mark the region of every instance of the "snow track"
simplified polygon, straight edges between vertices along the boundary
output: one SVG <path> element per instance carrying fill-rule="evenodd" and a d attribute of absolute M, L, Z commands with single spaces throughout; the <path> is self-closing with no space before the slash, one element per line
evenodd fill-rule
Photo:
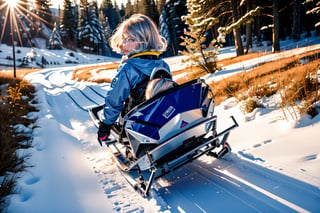
<path fill-rule="evenodd" d="M 78 139 L 88 160 L 92 163 L 93 170 L 102 187 L 107 199 L 113 203 L 115 212 L 156 212 L 160 211 L 181 212 L 234 212 L 236 208 L 241 212 L 320 212 L 320 196 L 318 188 L 273 171 L 244 159 L 233 153 L 228 154 L 224 159 L 218 160 L 208 156 L 204 156 L 199 159 L 159 179 L 153 186 L 150 198 L 144 199 L 130 187 L 120 175 L 106 149 L 97 146 L 96 137 L 96 131 L 87 113 L 87 109 L 100 104 L 104 102 L 104 96 L 109 84 L 97 84 L 71 81 L 72 68 L 58 69 L 49 69 L 29 75 L 27 79 L 44 90 L 46 102 L 52 115 L 62 127 L 61 131 L 71 132 L 76 138 L 77 132 L 83 131 L 87 133 L 85 138 Z M 150 203 L 157 209 L 149 209 Z M 301 197 L 308 197 L 308 199 L 301 199 Z M 63 106 L 58 104 L 64 102 Z"/>
<path fill-rule="evenodd" d="M 272 171 L 268 169 L 243 160 L 230 153 L 227 159 L 215 160 L 209 164 L 200 161 L 210 157 L 206 156 L 184 167 L 177 171 L 162 178 L 158 187 L 158 192 L 164 200 L 170 206 L 172 212 L 190 212 L 211 212 L 215 209 L 223 209 L 224 212 L 234 212 L 235 209 L 239 209 L 243 212 L 318 212 L 320 207 L 316 204 L 319 199 L 319 189 L 291 178 Z M 161 182 L 170 183 L 169 186 L 161 186 Z M 208 195 L 207 199 L 203 201 L 203 194 Z M 307 195 L 308 201 L 300 198 Z M 231 155 L 233 159 L 229 159 Z"/>
<path fill-rule="evenodd" d="M 52 70 L 47 69 L 43 71 L 43 77 L 38 78 L 40 74 L 36 74 L 38 81 L 33 81 L 34 84 L 42 84 L 46 92 L 51 95 L 64 93 L 71 99 L 71 103 L 77 106 L 81 110 L 85 111 L 89 108 L 102 104 L 104 100 L 104 96 L 105 90 L 101 90 L 101 85 L 89 85 L 85 83 L 81 83 L 71 80 L 72 74 L 73 69 L 66 69 L 60 68 Z M 66 81 L 61 81 L 62 78 Z"/>

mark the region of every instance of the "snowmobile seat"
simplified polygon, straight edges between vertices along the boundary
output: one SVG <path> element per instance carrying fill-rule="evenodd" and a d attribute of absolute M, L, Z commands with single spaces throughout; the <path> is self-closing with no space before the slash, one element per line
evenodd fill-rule
<path fill-rule="evenodd" d="M 149 82 L 155 79 L 161 79 L 163 78 L 172 79 L 172 76 L 169 70 L 164 67 L 155 67 L 152 72 L 150 76 L 145 75 L 143 80 L 140 82 L 131 90 L 130 95 L 127 100 L 126 100 L 122 111 L 121 112 L 121 117 L 124 117 L 132 108 L 146 100 L 145 98 L 145 94 L 147 86 L 148 86 Z"/>
<path fill-rule="evenodd" d="M 131 110 L 125 117 L 125 121 L 124 126 L 130 143 L 136 157 L 138 157 L 144 154 L 146 150 L 152 149 L 162 143 L 162 142 L 184 130 L 184 128 L 202 120 L 205 120 L 208 115 L 212 116 L 214 107 L 213 94 L 209 95 L 210 90 L 209 86 L 199 79 L 197 79 L 186 83 L 175 86 L 164 91 L 158 93 L 148 100 L 140 104 Z M 206 134 L 206 132 L 197 132 L 196 135 L 201 135 Z"/>

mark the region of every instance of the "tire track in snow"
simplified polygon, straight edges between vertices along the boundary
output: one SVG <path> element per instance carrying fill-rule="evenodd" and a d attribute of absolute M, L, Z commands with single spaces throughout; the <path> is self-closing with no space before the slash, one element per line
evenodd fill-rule
<path fill-rule="evenodd" d="M 249 182 L 227 171 L 223 171 L 217 170 L 218 171 L 221 173 L 226 175 L 233 179 L 234 179 L 240 182 L 257 191 L 271 198 L 272 199 L 276 200 L 282 204 L 298 212 L 305 212 L 303 213 L 309 212 L 309 211 L 293 203 L 278 196 L 264 189 Z"/>
<path fill-rule="evenodd" d="M 103 98 L 106 96 L 100 93 L 94 89 L 93 90 L 92 86 L 87 86 L 87 88 L 88 88 L 98 95 L 99 96 Z"/>
<path fill-rule="evenodd" d="M 239 210 L 242 212 L 278 212 L 283 211 L 290 212 L 290 209 L 284 207 L 280 204 L 269 199 L 262 195 L 258 195 L 254 191 L 244 187 L 242 185 L 231 179 L 197 166 L 193 163 L 191 163 L 173 173 L 171 177 L 163 177 L 173 184 L 166 187 L 159 188 L 158 192 L 164 201 L 170 206 L 173 213 L 178 212 L 213 212 L 217 211 L 230 212 L 238 212 Z"/>
<path fill-rule="evenodd" d="M 91 107 L 99 105 L 103 102 L 103 95 L 94 89 L 93 89 L 91 85 L 87 85 L 71 80 L 73 69 L 71 68 L 60 68 L 58 69 L 52 69 L 51 71 L 48 69 L 44 71 L 36 73 L 35 76 L 37 76 L 38 82 L 32 82 L 35 83 L 42 84 L 46 88 L 47 94 L 51 91 L 54 93 L 58 93 L 57 89 L 60 89 L 60 92 L 64 92 L 72 101 L 77 107 L 83 111 L 87 111 Z M 88 89 L 92 92 L 91 96 L 84 92 L 79 88 L 84 86 L 83 90 Z M 86 104 L 83 97 L 90 102 Z M 82 100 L 85 104 L 80 103 Z M 95 94 L 97 97 L 92 96 Z"/>
<path fill-rule="evenodd" d="M 79 100 L 81 100 L 81 97 L 76 95 L 72 95 L 72 91 L 76 91 L 81 94 L 81 96 L 93 103 L 95 105 L 99 105 L 99 103 L 82 91 L 79 87 L 82 84 L 75 81 L 71 80 L 72 72 L 74 71 L 67 69 L 63 69 L 50 73 L 52 74 L 48 73 L 47 79 L 55 85 L 55 88 L 61 88 L 74 103 L 77 106 L 83 111 L 87 111 L 86 107 L 89 106 L 92 107 L 92 104 L 89 104 L 89 103 L 85 106 L 79 103 Z M 66 80 L 64 82 L 60 82 L 61 80 L 62 79 Z M 66 87 L 66 86 L 71 86 L 67 88 Z"/>
<path fill-rule="evenodd" d="M 69 92 L 65 91 L 65 92 L 69 98 L 73 101 L 73 103 L 77 106 L 82 110 L 84 111 L 88 111 L 88 107 L 89 108 L 100 105 L 100 103 L 99 103 L 85 93 L 83 91 L 76 87 L 73 87 L 71 91 Z M 89 103 L 83 105 L 79 103 L 79 99 L 78 101 L 76 100 L 80 98 L 79 97 L 77 94 L 77 93 L 79 94 L 87 100 L 89 100 L 89 102 L 93 103 L 93 105 Z M 76 91 L 75 94 L 70 95 L 72 91 Z"/>
<path fill-rule="evenodd" d="M 320 208 L 318 202 L 320 199 L 320 191 L 318 188 L 273 171 L 266 168 L 239 158 L 235 154 L 231 153 L 221 160 L 211 159 L 207 155 L 182 168 L 166 176 L 162 177 L 162 182 L 173 183 L 166 186 L 157 186 L 158 192 L 164 201 L 173 208 L 173 212 L 185 211 L 191 209 L 195 212 L 212 212 L 213 209 L 223 210 L 225 212 L 234 212 L 240 210 L 244 212 L 319 212 Z M 204 197 L 207 198 L 205 203 L 200 199 Z M 231 205 L 224 205 L 227 203 L 233 204 Z M 173 196 L 178 195 L 179 199 Z M 184 201 L 189 199 L 189 203 Z"/>
<path fill-rule="evenodd" d="M 284 202 L 288 201 L 287 205 L 295 204 L 291 206 L 297 205 L 293 208 L 297 208 L 302 207 L 301 212 L 304 208 L 307 211 L 316 212 L 320 212 L 320 207 L 317 202 L 320 200 L 320 189 L 317 187 L 285 175 L 281 173 L 275 171 L 262 166 L 249 160 L 240 158 L 237 154 L 231 153 L 223 159 L 213 163 L 214 167 L 213 169 L 217 171 L 226 171 L 230 173 L 240 180 L 243 180 L 250 184 L 258 189 L 260 188 L 270 193 L 269 195 L 273 194 L 274 196 L 285 200 L 282 201 Z M 308 197 L 308 199 L 300 199 L 303 197 Z"/>

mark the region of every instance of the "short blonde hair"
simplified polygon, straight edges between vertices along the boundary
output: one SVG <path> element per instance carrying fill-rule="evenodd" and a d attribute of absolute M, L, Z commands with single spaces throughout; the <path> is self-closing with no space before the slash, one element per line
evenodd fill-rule
<path fill-rule="evenodd" d="M 154 22 L 148 17 L 144 15 L 140 14 L 133 14 L 130 18 L 123 21 L 117 28 L 115 32 L 111 37 L 109 41 L 110 41 L 110 45 L 113 50 L 118 53 L 122 53 L 123 49 L 122 48 L 124 40 L 123 39 L 125 35 L 132 38 L 139 43 L 139 48 L 133 52 L 140 52 L 146 50 L 152 50 L 156 51 L 161 52 L 165 51 L 167 47 L 167 43 L 164 37 L 161 36 Z"/>
<path fill-rule="evenodd" d="M 148 84 L 145 92 L 145 96 L 146 100 L 150 99 L 151 98 L 160 92 L 164 91 L 177 85 L 178 85 L 176 82 L 171 79 L 165 78 L 158 78 L 151 80 Z"/>

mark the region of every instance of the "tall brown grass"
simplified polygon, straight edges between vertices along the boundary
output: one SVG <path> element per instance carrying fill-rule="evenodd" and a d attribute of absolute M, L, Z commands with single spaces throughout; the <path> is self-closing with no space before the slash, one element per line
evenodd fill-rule
<path fill-rule="evenodd" d="M 300 113 L 308 112 L 312 111 L 312 105 L 319 100 L 319 87 L 317 82 L 314 77 L 320 66 L 319 59 L 320 50 L 309 52 L 296 56 L 280 59 L 276 61 L 266 63 L 252 70 L 239 73 L 218 82 L 214 82 L 210 85 L 215 95 L 217 105 L 228 98 L 235 97 L 240 101 L 247 100 L 250 107 L 245 110 L 248 112 L 259 106 L 253 101 L 263 97 L 268 97 L 278 92 L 282 95 L 282 107 L 288 106 L 298 106 Z M 298 100 L 303 101 L 305 105 L 297 105 Z M 310 62 L 305 64 L 301 63 L 302 60 Z"/>
<path fill-rule="evenodd" d="M 28 155 L 20 156 L 15 152 L 19 149 L 26 149 L 32 146 L 32 142 L 31 134 L 24 134 L 17 132 L 16 133 L 15 124 L 22 124 L 28 126 L 36 121 L 26 118 L 27 112 L 36 111 L 36 108 L 31 105 L 35 104 L 34 97 L 33 95 L 35 91 L 33 86 L 24 81 L 7 76 L 6 74 L 2 75 L 0 73 L 0 84 L 2 89 L 0 99 L 0 121 L 1 119 L 0 128 L 0 178 L 1 182 L 0 183 L 0 211 L 1 213 L 6 204 L 5 196 L 14 193 L 17 189 L 15 188 L 16 174 L 29 166 L 26 162 Z"/>
<path fill-rule="evenodd" d="M 105 82 L 109 82 L 109 83 L 113 80 L 109 78 L 111 77 L 106 77 L 101 74 L 99 78 L 97 79 L 93 79 L 93 73 L 96 75 L 98 75 L 104 71 L 113 70 L 117 69 L 119 67 L 119 63 L 115 62 L 116 63 L 110 63 L 102 65 L 89 66 L 81 67 L 76 68 L 73 72 L 72 78 L 73 80 L 84 81 L 89 81 L 99 83 Z"/>

